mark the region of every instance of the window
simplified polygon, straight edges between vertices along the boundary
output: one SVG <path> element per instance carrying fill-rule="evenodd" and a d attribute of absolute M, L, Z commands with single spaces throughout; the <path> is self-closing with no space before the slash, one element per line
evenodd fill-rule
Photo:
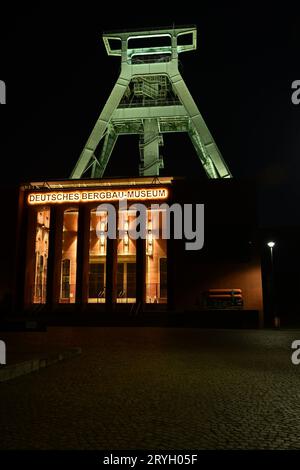
<path fill-rule="evenodd" d="M 61 298 L 64 299 L 69 299 L 70 297 L 70 259 L 65 259 L 63 260 L 62 261 L 62 266 L 61 273 L 62 271 L 61 291 Z"/>
<path fill-rule="evenodd" d="M 93 262 L 95 263 L 90 263 L 89 268 L 89 297 L 99 300 L 105 298 L 105 262 Z"/>
<path fill-rule="evenodd" d="M 136 262 L 132 262 L 118 262 L 117 267 L 117 298 L 119 302 L 126 302 L 130 303 L 135 301 L 136 293 Z"/>
<path fill-rule="evenodd" d="M 167 303 L 167 240 L 162 238 L 161 234 L 164 214 L 162 210 L 156 211 L 152 211 L 148 210 L 147 219 L 148 226 L 147 227 L 146 256 L 146 303 Z"/>
<path fill-rule="evenodd" d="M 61 269 L 60 303 L 75 303 L 76 293 L 76 282 L 77 260 L 77 247 L 78 225 L 78 208 L 71 208 L 64 211 L 63 224 L 62 254 Z"/>
<path fill-rule="evenodd" d="M 160 298 L 163 299 L 167 298 L 167 258 L 160 258 Z"/>
<path fill-rule="evenodd" d="M 49 245 L 50 214 L 50 209 L 44 209 L 38 208 L 36 215 L 36 229 L 35 252 L 35 269 L 34 284 L 32 292 L 33 299 L 33 303 L 46 303 L 46 295 L 47 273 L 47 269 Z"/>
<path fill-rule="evenodd" d="M 104 303 L 106 298 L 106 262 L 107 242 L 106 238 L 107 222 L 107 211 L 100 212 L 92 208 L 90 216 L 90 232 L 89 255 L 89 286 L 88 303 Z"/>
<path fill-rule="evenodd" d="M 124 267 L 124 263 L 122 263 L 118 262 L 117 267 L 117 298 L 121 298 L 125 297 L 125 289 L 124 274 L 125 270 Z"/>
<path fill-rule="evenodd" d="M 119 229 L 123 231 L 123 238 L 118 239 L 117 260 L 117 303 L 136 303 L 136 240 L 129 237 L 129 229 L 136 217 L 136 210 L 131 211 L 119 211 Z"/>
<path fill-rule="evenodd" d="M 127 294 L 128 298 L 132 298 L 135 297 L 136 287 L 136 263 L 134 263 L 130 262 L 126 264 L 127 270 Z"/>

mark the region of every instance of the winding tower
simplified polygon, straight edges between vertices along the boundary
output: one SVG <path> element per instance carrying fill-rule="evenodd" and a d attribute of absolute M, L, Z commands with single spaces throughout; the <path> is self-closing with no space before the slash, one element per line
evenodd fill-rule
<path fill-rule="evenodd" d="M 195 50 L 197 46 L 197 31 L 195 26 L 177 28 L 103 33 L 103 40 L 108 55 L 121 57 L 121 69 L 119 77 L 70 176 L 71 179 L 79 179 L 83 177 L 102 178 L 118 137 L 124 135 L 137 134 L 139 138 L 140 161 L 139 172 L 140 176 L 157 176 L 164 163 L 160 151 L 165 133 L 178 132 L 187 132 L 190 137 L 202 165 L 209 178 L 231 178 L 232 176 L 200 112 L 179 71 L 178 58 L 181 53 Z"/>

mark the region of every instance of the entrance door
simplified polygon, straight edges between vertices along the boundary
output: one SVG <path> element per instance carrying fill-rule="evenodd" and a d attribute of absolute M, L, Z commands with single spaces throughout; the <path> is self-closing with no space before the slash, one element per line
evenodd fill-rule
<path fill-rule="evenodd" d="M 89 264 L 89 298 L 90 300 L 94 299 L 98 302 L 104 301 L 102 300 L 105 299 L 105 263 L 94 262 Z"/>
<path fill-rule="evenodd" d="M 124 261 L 117 263 L 117 301 L 121 303 L 134 303 L 136 299 L 136 262 Z"/>

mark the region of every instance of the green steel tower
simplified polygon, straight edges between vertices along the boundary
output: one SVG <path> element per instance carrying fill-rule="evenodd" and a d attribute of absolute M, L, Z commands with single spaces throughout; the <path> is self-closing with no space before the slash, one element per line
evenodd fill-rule
<path fill-rule="evenodd" d="M 197 49 L 197 31 L 195 26 L 177 28 L 104 33 L 103 39 L 108 55 L 121 56 L 121 71 L 118 79 L 71 174 L 72 179 L 82 178 L 83 174 L 89 172 L 92 178 L 102 178 L 118 136 L 133 134 L 139 135 L 140 162 L 139 172 L 141 176 L 157 176 L 164 163 L 159 150 L 163 143 L 163 134 L 173 132 L 188 132 L 198 156 L 209 178 L 231 178 L 232 176 L 178 69 L 178 54 Z"/>

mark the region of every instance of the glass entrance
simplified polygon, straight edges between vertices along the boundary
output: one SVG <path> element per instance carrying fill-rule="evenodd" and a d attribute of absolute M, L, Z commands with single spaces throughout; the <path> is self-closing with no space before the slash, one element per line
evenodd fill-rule
<path fill-rule="evenodd" d="M 118 262 L 117 269 L 117 302 L 122 303 L 134 303 L 136 296 L 136 263 L 130 261 L 124 262 L 126 261 Z"/>
<path fill-rule="evenodd" d="M 92 209 L 90 219 L 90 233 L 89 256 L 89 279 L 88 302 L 91 303 L 105 303 L 106 293 L 106 264 L 107 242 L 106 238 L 107 220 L 107 212 L 100 212 L 96 209 Z"/>

